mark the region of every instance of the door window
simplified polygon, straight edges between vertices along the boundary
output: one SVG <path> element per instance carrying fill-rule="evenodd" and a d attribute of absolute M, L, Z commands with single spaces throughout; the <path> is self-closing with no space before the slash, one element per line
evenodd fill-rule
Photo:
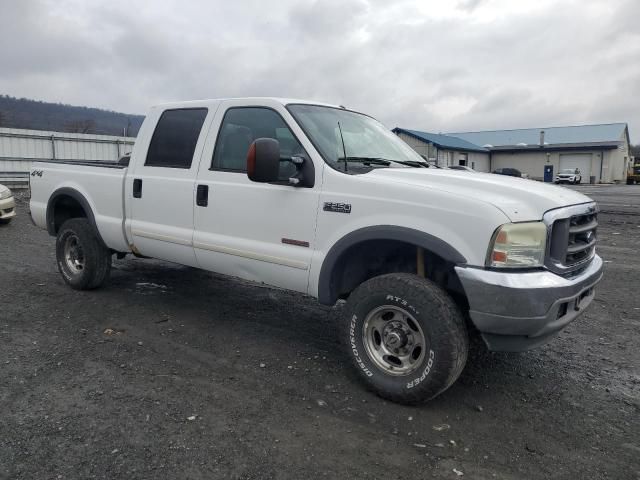
<path fill-rule="evenodd" d="M 280 146 L 280 180 L 286 180 L 297 171 L 291 160 L 291 156 L 306 155 L 304 149 L 294 135 L 280 115 L 272 109 L 257 107 L 241 107 L 239 108 L 230 108 L 225 114 L 218 136 L 213 157 L 211 169 L 239 172 L 246 172 L 246 160 L 248 151 L 252 142 L 259 138 L 271 138 L 277 140 Z"/>
<path fill-rule="evenodd" d="M 197 142 L 208 110 L 204 108 L 196 109 L 183 109 L 167 110 L 162 113 L 152 137 L 146 157 L 145 166 L 190 169 Z"/>

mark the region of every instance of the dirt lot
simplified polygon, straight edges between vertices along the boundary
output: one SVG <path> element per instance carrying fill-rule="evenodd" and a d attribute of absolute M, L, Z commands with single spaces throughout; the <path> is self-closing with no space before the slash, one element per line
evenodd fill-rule
<path fill-rule="evenodd" d="M 128 259 L 116 262 L 109 287 L 93 292 L 76 292 L 65 286 L 55 267 L 54 240 L 30 224 L 25 203 L 21 201 L 15 221 L 0 230 L 0 478 L 105 478 L 382 479 L 457 478 L 461 478 L 538 479 L 640 479 L 640 297 L 640 256 L 637 249 L 640 232 L 640 186 L 585 186 L 580 189 L 602 202 L 599 252 L 607 262 L 604 281 L 590 310 L 545 347 L 519 356 L 474 351 L 460 380 L 448 392 L 426 406 L 413 408 L 390 404 L 367 392 L 353 379 L 336 338 L 337 311 L 318 306 L 312 299 L 161 262 Z"/>

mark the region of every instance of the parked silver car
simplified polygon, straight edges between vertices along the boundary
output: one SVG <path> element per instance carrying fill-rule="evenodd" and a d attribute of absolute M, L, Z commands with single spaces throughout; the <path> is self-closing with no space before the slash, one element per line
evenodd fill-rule
<path fill-rule="evenodd" d="M 1 184 L 0 185 L 0 224 L 8 224 L 15 215 L 15 202 L 13 194 L 9 188 Z"/>

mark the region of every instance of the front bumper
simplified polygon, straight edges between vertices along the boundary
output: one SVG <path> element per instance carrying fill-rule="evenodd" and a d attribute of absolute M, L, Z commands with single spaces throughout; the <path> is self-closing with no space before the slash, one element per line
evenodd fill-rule
<path fill-rule="evenodd" d="M 16 215 L 15 210 L 15 201 L 13 196 L 7 198 L 0 201 L 0 220 L 6 220 L 15 216 Z"/>
<path fill-rule="evenodd" d="M 466 294 L 470 308 L 470 317 L 482 335 L 489 348 L 496 351 L 523 351 L 542 344 L 580 315 L 588 306 L 594 298 L 594 287 L 602 279 L 603 260 L 596 254 L 590 264 L 579 273 L 571 277 L 563 277 L 548 271 L 522 272 L 506 272 L 492 271 L 479 268 L 455 267 Z"/>

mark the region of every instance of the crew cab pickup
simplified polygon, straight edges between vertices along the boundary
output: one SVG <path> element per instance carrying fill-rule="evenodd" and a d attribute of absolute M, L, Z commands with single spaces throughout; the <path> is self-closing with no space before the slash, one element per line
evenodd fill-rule
<path fill-rule="evenodd" d="M 479 333 L 491 350 L 518 351 L 540 345 L 582 313 L 594 298 L 594 287 L 601 278 L 603 261 L 596 253 L 597 206 L 590 198 L 571 190 L 518 178 L 433 168 L 399 138 L 369 116 L 340 107 L 304 101 L 269 98 L 246 98 L 175 103 L 150 108 L 130 157 L 117 164 L 55 161 L 36 162 L 32 167 L 30 208 L 33 221 L 56 238 L 57 265 L 64 281 L 76 290 L 100 287 L 108 278 L 113 255 L 151 257 L 309 294 L 328 306 L 345 299 L 342 333 L 348 357 L 363 381 L 381 395 L 397 402 L 421 403 L 445 391 L 459 376 L 467 359 L 469 336 Z"/>

